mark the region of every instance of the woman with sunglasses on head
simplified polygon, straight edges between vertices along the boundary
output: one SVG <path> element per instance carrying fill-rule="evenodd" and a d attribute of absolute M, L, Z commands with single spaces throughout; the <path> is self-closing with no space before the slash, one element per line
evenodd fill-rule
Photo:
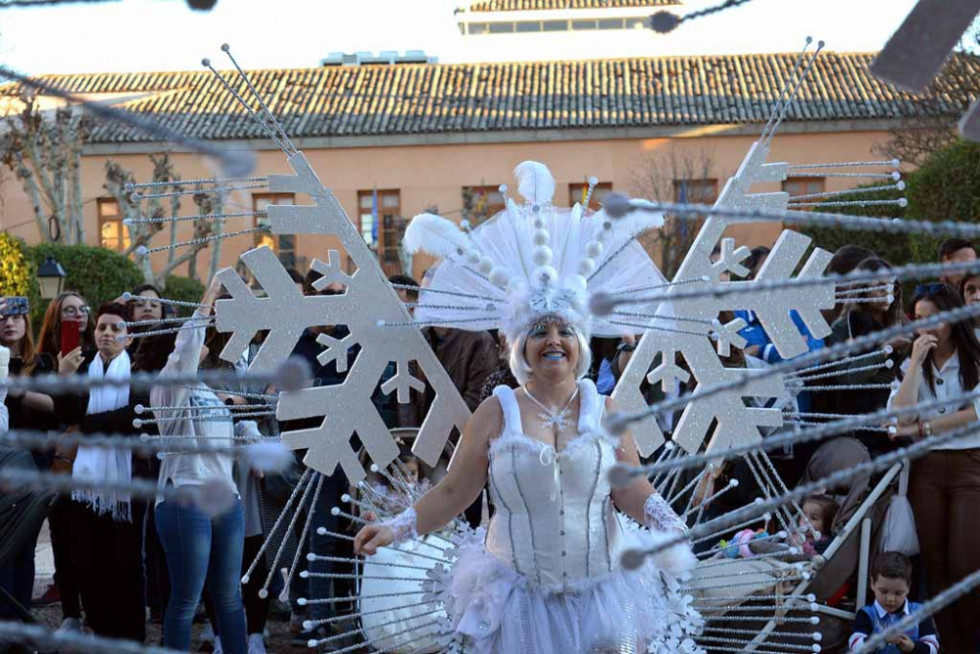
<path fill-rule="evenodd" d="M 35 348 L 27 298 L 0 298 L 0 344 L 9 350 L 9 361 L 6 365 L 10 377 L 25 377 L 52 372 L 53 368 L 50 358 L 38 354 Z M 49 431 L 58 429 L 58 421 L 53 412 L 53 403 L 50 395 L 21 389 L 12 388 L 7 390 L 3 408 L 8 413 L 8 427 L 12 430 Z M 35 573 L 34 549 L 37 537 L 36 532 L 20 552 L 9 562 L 0 567 L 0 584 L 25 608 L 30 609 Z M 41 469 L 46 469 L 50 464 L 50 456 L 45 452 L 34 453 L 34 463 Z M 0 619 L 11 617 L 10 607 L 0 601 Z"/>
<path fill-rule="evenodd" d="M 913 461 L 908 495 L 913 507 L 929 596 L 934 596 L 980 568 L 980 526 L 975 517 L 980 501 L 980 434 L 974 434 L 936 445 L 928 454 Z M 963 398 L 958 402 L 921 412 L 904 420 L 894 438 L 920 440 L 978 422 L 980 400 L 964 397 L 976 389 L 980 376 L 980 343 L 975 335 L 972 319 L 950 323 L 944 322 L 919 330 L 909 357 L 901 367 L 904 378 L 900 386 L 891 393 L 888 405 L 894 409 L 911 407 L 927 401 Z M 942 635 L 944 651 L 959 653 L 977 652 L 980 647 L 980 591 L 975 590 L 937 614 L 936 621 Z M 911 305 L 915 321 L 964 307 L 963 301 L 956 290 L 941 282 L 918 288 Z"/>

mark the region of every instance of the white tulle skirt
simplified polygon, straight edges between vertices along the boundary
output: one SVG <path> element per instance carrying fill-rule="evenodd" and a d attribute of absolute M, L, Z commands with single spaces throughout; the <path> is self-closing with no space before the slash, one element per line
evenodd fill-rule
<path fill-rule="evenodd" d="M 487 552 L 481 537 L 473 537 L 459 547 L 459 557 L 449 574 L 447 610 L 453 628 L 467 653 L 486 654 L 585 654 L 613 652 L 670 654 L 701 652 L 693 640 L 701 625 L 701 617 L 691 606 L 692 598 L 682 593 L 677 580 L 650 562 L 634 571 L 620 570 L 581 580 L 567 590 L 558 592 L 537 585 Z"/>

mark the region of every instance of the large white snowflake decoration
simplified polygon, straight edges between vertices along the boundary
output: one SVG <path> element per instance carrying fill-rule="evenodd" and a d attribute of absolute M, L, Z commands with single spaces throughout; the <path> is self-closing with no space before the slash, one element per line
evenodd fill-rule
<path fill-rule="evenodd" d="M 807 343 L 792 320 L 790 311 L 796 311 L 812 335 L 819 339 L 831 333 L 819 310 L 834 308 L 836 290 L 832 282 L 803 288 L 732 294 L 672 300 L 672 314 L 684 327 L 683 333 L 648 331 L 642 337 L 612 396 L 625 410 L 642 410 L 647 406 L 640 389 L 642 382 L 662 383 L 665 391 L 670 391 L 677 381 L 689 382 L 689 375 L 674 363 L 675 352 L 682 356 L 700 388 L 735 381 L 745 376 L 745 370 L 725 368 L 718 356 L 746 343 L 736 332 L 745 324 L 738 319 L 722 326 L 718 321 L 720 311 L 743 309 L 753 310 L 780 355 L 787 359 L 807 352 Z M 697 393 L 685 408 L 673 432 L 673 441 L 691 455 L 701 449 L 716 424 L 707 450 L 748 444 L 762 440 L 759 428 L 782 426 L 780 409 L 748 407 L 743 398 L 776 398 L 786 395 L 785 383 L 780 376 L 770 376 L 750 382 L 743 389 L 723 392 L 699 400 Z M 734 240 L 721 238 L 731 221 L 721 217 L 709 216 L 674 278 L 671 288 L 726 287 L 735 284 L 753 284 L 757 281 L 721 281 L 724 273 L 746 274 L 742 262 L 749 253 L 745 248 L 734 249 Z M 768 145 L 762 140 L 754 143 L 735 176 L 728 180 L 714 208 L 785 211 L 789 198 L 788 193 L 750 193 L 753 184 L 786 180 L 788 168 L 786 163 L 766 163 Z M 787 230 L 781 234 L 757 277 L 758 281 L 790 279 L 804 257 L 811 240 L 800 233 Z M 641 456 L 649 456 L 664 443 L 664 436 L 654 416 L 632 427 Z M 824 250 L 815 248 L 803 266 L 798 277 L 819 277 L 832 256 Z M 720 247 L 722 257 L 715 263 L 709 259 L 716 246 Z M 656 355 L 663 354 L 663 363 L 650 371 Z"/>
<path fill-rule="evenodd" d="M 216 302 L 216 329 L 233 334 L 221 357 L 235 362 L 258 332 L 269 331 L 249 370 L 270 370 L 289 356 L 305 328 L 321 325 L 346 325 L 351 333 L 340 340 L 321 334 L 317 341 L 326 348 L 317 358 L 322 365 L 335 360 L 339 372 L 345 372 L 351 347 L 360 346 L 344 383 L 281 393 L 276 418 L 283 421 L 323 417 L 318 427 L 283 432 L 281 441 L 291 449 L 308 449 L 303 463 L 324 474 L 333 474 L 339 464 L 350 481 L 360 481 L 366 476 L 350 438 L 356 433 L 372 461 L 384 468 L 398 455 L 399 450 L 371 399 L 388 364 L 394 362 L 398 373 L 380 387 L 383 394 L 395 392 L 398 403 L 411 402 L 410 390 L 424 391 L 425 383 L 411 374 L 410 364 L 414 362 L 436 394 L 414 446 L 414 453 L 431 466 L 436 464 L 454 427 L 461 430 L 471 413 L 386 278 L 372 253 L 331 191 L 324 187 L 300 151 L 287 159 L 295 175 L 269 175 L 268 184 L 271 192 L 310 196 L 312 205 L 272 205 L 267 208 L 272 234 L 328 234 L 337 237 L 357 269 L 349 275 L 341 270 L 339 252 L 329 251 L 327 261 L 314 260 L 310 266 L 323 275 L 314 285 L 318 291 L 335 282 L 345 286 L 343 294 L 305 297 L 299 292 L 274 253 L 264 246 L 247 252 L 240 258 L 266 293 L 262 298 L 253 293 L 232 269 L 223 270 L 218 275 L 233 298 Z"/>

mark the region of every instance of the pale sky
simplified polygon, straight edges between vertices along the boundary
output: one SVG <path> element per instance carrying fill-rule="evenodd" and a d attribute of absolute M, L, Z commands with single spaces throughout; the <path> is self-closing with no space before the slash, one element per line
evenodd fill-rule
<path fill-rule="evenodd" d="M 183 0 L 124 0 L 120 2 L 67 4 L 42 7 L 0 9 L 0 63 L 30 74 L 81 72 L 110 72 L 199 69 L 201 57 L 220 58 L 219 46 L 227 41 L 244 68 L 315 67 L 332 51 L 422 50 L 446 63 L 480 59 L 458 31 L 452 10 L 467 0 L 219 0 L 211 12 L 192 12 Z M 807 34 L 826 41 L 830 51 L 871 51 L 880 49 L 915 4 L 915 0 L 754 0 L 749 4 L 681 25 L 669 38 L 651 32 L 639 40 L 633 56 L 797 51 Z M 717 4 L 721 0 L 689 0 L 680 10 L 687 11 Z M 582 57 L 600 56 L 583 41 Z M 547 58 L 533 54 L 513 59 Z"/>

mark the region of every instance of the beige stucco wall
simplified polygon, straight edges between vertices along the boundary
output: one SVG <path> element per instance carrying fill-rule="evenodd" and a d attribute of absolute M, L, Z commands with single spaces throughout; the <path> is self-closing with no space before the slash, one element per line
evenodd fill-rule
<path fill-rule="evenodd" d="M 755 137 L 749 135 L 708 134 L 684 138 L 586 140 L 319 148 L 311 147 L 303 150 L 324 183 L 334 191 L 349 214 L 356 215 L 357 190 L 400 189 L 402 213 L 408 217 L 432 205 L 458 220 L 462 186 L 507 183 L 517 193 L 511 170 L 524 159 L 536 159 L 549 165 L 557 183 L 556 204 L 567 204 L 567 186 L 594 175 L 602 182 L 612 182 L 615 189 L 636 193 L 636 175 L 650 157 L 667 160 L 672 148 L 678 156 L 711 160 L 710 175 L 719 179 L 719 188 L 736 169 Z M 888 139 L 886 131 L 807 132 L 805 127 L 800 133 L 782 133 L 773 142 L 770 161 L 811 162 L 853 161 L 874 159 L 873 148 Z M 3 178 L 0 227 L 34 243 L 38 237 L 28 201 L 17 181 L 8 174 Z M 101 152 L 84 156 L 82 170 L 87 242 L 97 244 L 97 197 L 108 197 L 103 188 L 105 148 Z M 771 244 L 780 229 L 768 223 L 732 227 L 729 232 L 741 245 Z M 213 176 L 213 169 L 199 155 L 174 153 L 176 167 L 183 179 Z M 314 257 L 325 257 L 326 248 L 337 246 L 330 238 L 299 235 L 296 253 L 308 263 Z M 256 175 L 291 172 L 281 152 L 274 150 L 258 151 Z M 110 155 L 142 180 L 149 180 L 153 169 L 146 154 L 129 153 Z M 224 240 L 221 263 L 233 266 L 239 254 L 253 246 L 253 234 Z M 252 208 L 250 191 L 241 191 L 231 199 L 241 206 L 229 206 L 229 211 Z M 828 190 L 854 186 L 855 179 L 827 179 Z M 227 231 L 252 225 L 251 217 L 228 220 Z M 181 223 L 180 240 L 191 238 L 191 222 Z M 182 214 L 194 214 L 194 206 L 188 197 L 183 203 Z M 208 250 L 200 255 L 199 270 L 207 271 Z M 423 259 L 416 260 L 413 273 L 417 274 L 429 264 Z M 779 190 L 775 185 L 760 185 L 758 191 Z M 167 237 L 159 235 L 154 244 L 163 244 Z M 160 253 L 157 263 L 167 255 Z"/>

